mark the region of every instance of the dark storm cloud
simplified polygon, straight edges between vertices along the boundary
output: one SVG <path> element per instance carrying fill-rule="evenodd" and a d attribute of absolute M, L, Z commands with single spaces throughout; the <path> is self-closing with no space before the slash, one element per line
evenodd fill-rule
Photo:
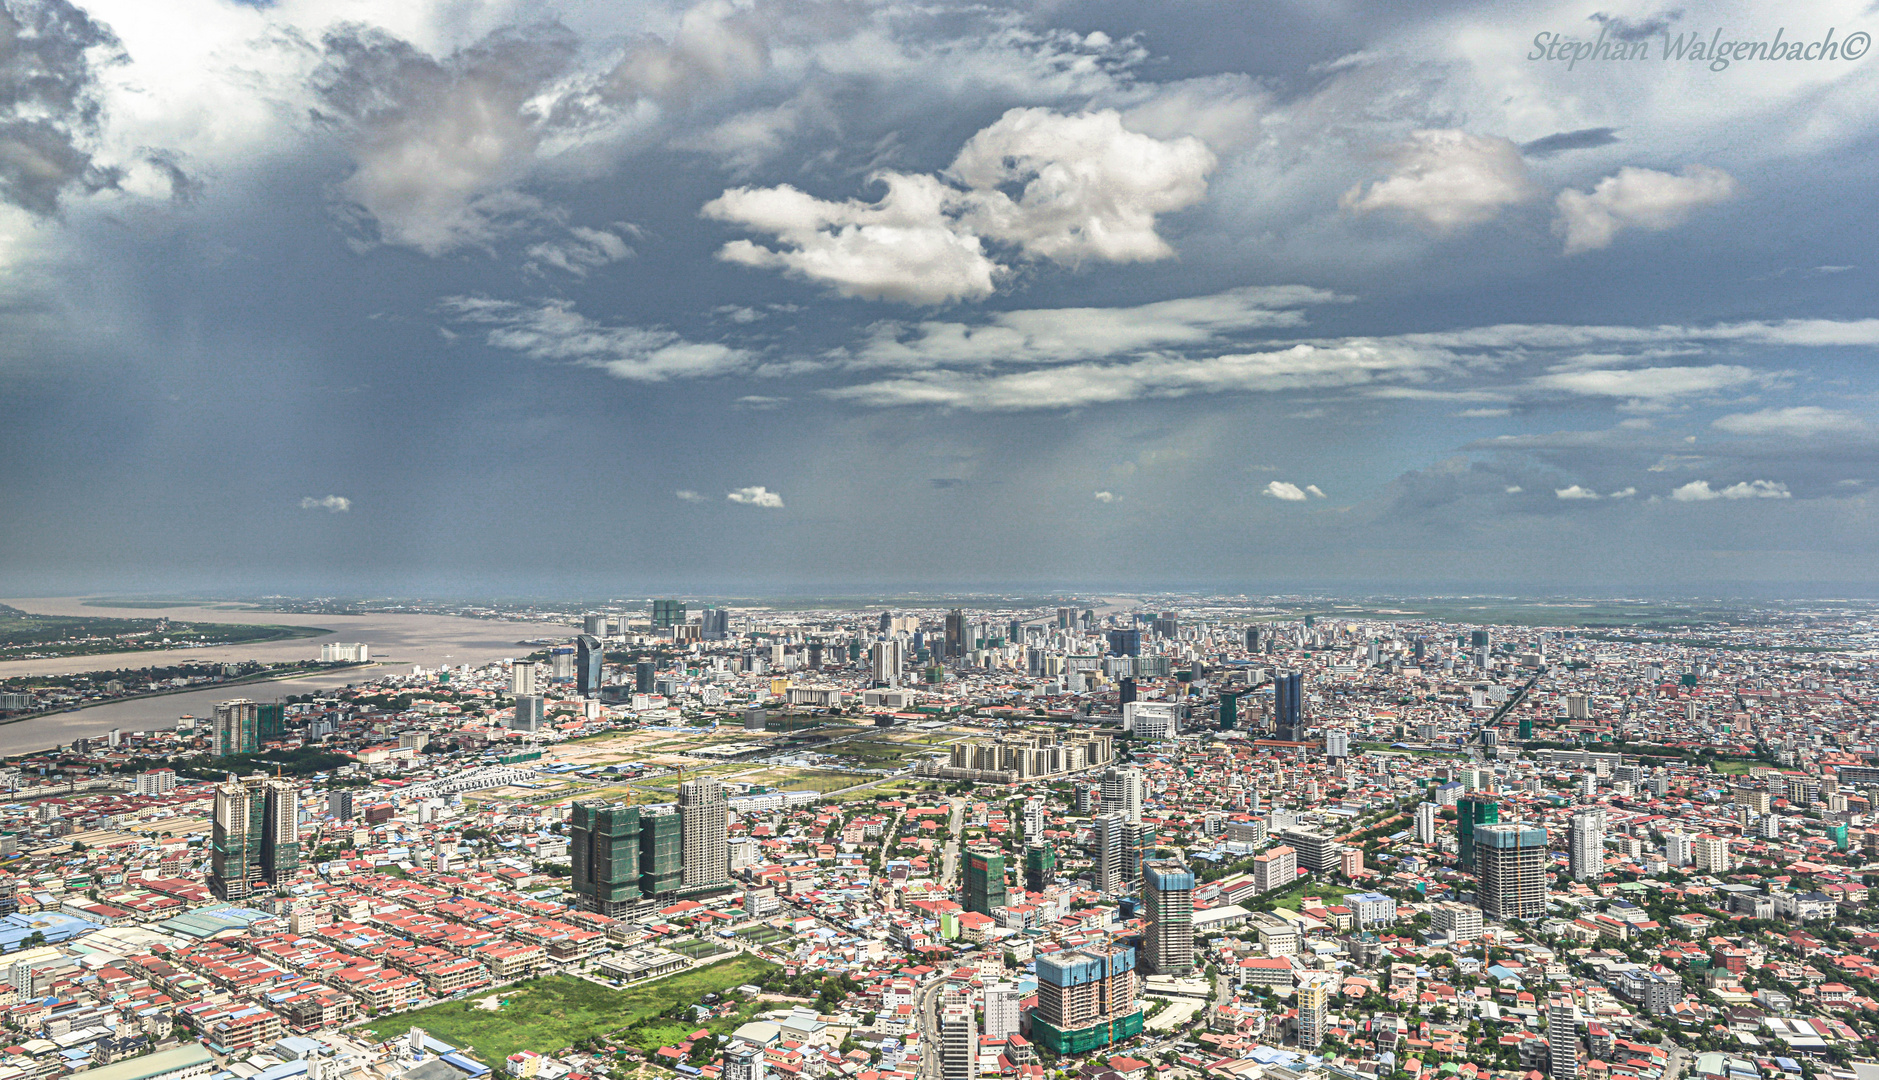
<path fill-rule="evenodd" d="M 95 165 L 91 153 L 80 144 L 96 133 L 101 109 L 94 62 L 109 62 L 119 45 L 111 31 L 65 0 L 14 0 L 0 7 L 0 197 L 41 217 L 56 212 L 61 195 L 69 189 L 96 190 L 116 184 L 120 174 Z"/>
<path fill-rule="evenodd" d="M 1544 158 L 1572 150 L 1594 148 L 1620 142 L 1612 127 L 1597 127 L 1557 133 L 1527 142 L 1520 145 L 1521 152 L 1528 157 Z"/>

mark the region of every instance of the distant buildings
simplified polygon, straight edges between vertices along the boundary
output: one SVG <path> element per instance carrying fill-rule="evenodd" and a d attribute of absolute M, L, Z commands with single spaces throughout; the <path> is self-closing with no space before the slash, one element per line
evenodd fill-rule
<path fill-rule="evenodd" d="M 1305 728 L 1302 697 L 1302 677 L 1299 672 L 1278 674 L 1274 681 L 1274 707 L 1275 739 L 1282 741 L 1301 741 Z"/>
<path fill-rule="evenodd" d="M 583 634 L 575 638 L 577 691 L 584 696 L 593 696 L 598 694 L 601 686 L 604 649 L 602 642 L 592 635 Z"/>
<path fill-rule="evenodd" d="M 212 722 L 212 752 L 215 757 L 256 753 L 259 748 L 259 706 L 255 702 L 245 699 L 235 699 L 215 704 Z"/>
<path fill-rule="evenodd" d="M 323 643 L 321 647 L 321 663 L 368 663 L 370 658 L 370 646 L 364 643 Z"/>
<path fill-rule="evenodd" d="M 298 786 L 292 781 L 254 774 L 241 780 L 232 777 L 216 787 L 212 826 L 210 889 L 219 899 L 231 901 L 246 899 L 265 884 L 285 886 L 299 871 Z"/>
<path fill-rule="evenodd" d="M 728 807 L 721 782 L 705 777 L 683 781 L 679 788 L 679 806 L 683 843 L 683 885 L 688 888 L 719 886 L 729 882 L 728 847 Z"/>

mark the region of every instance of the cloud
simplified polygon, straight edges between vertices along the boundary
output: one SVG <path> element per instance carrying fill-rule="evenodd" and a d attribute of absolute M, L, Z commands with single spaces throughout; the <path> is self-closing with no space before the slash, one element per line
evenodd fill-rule
<path fill-rule="evenodd" d="M 1591 490 L 1575 484 L 1568 487 L 1555 489 L 1556 498 L 1563 500 L 1597 500 L 1602 497 L 1595 491 Z"/>
<path fill-rule="evenodd" d="M 706 497 L 695 491 L 687 489 L 680 489 L 674 493 L 678 499 L 685 502 L 698 503 L 707 501 Z"/>
<path fill-rule="evenodd" d="M 1628 486 L 1620 490 L 1610 493 L 1609 498 L 1617 500 L 1625 499 L 1633 497 L 1638 494 L 1638 489 L 1634 486 Z"/>
<path fill-rule="evenodd" d="M 118 184 L 120 172 L 96 164 L 86 145 L 99 134 L 101 108 L 99 88 L 99 66 L 124 61 L 117 39 L 109 29 L 66 0 L 25 0 L 0 6 L 0 198 L 40 217 L 55 213 L 62 195 L 71 190 L 95 191 Z"/>
<path fill-rule="evenodd" d="M 312 78 L 325 117 L 343 130 L 354 159 L 354 169 L 337 189 L 372 221 L 380 240 L 435 256 L 467 246 L 481 246 L 542 216 L 542 205 L 513 187 L 524 177 L 544 137 L 547 116 L 539 97 L 572 65 L 580 46 L 573 33 L 552 21 L 525 28 L 505 28 L 441 60 L 382 30 L 351 24 L 327 32 L 323 40 L 323 62 Z"/>
<path fill-rule="evenodd" d="M 461 324 L 489 326 L 485 341 L 492 347 L 517 352 L 537 360 L 568 362 L 599 369 L 617 378 L 649 382 L 720 375 L 746 368 L 751 358 L 744 350 L 719 343 L 692 342 L 671 331 L 599 324 L 574 311 L 571 301 L 551 300 L 529 305 L 480 297 L 456 296 L 445 298 L 438 307 Z"/>
<path fill-rule="evenodd" d="M 1807 436 L 1826 433 L 1839 433 L 1863 430 L 1865 425 L 1862 419 L 1854 414 L 1815 406 L 1797 406 L 1766 409 L 1751 413 L 1738 413 L 1721 416 L 1712 422 L 1712 427 L 1731 434 L 1758 436 L 1762 435 Z"/>
<path fill-rule="evenodd" d="M 1102 490 L 1094 492 L 1094 497 L 1096 501 L 1107 504 L 1117 501 L 1120 497 L 1107 490 Z"/>
<path fill-rule="evenodd" d="M 1016 255 L 1074 266 L 1087 261 L 1124 262 L 1158 260 L 1174 253 L 1156 230 L 1156 216 L 1188 207 L 1202 198 L 1215 158 L 1197 138 L 1163 140 L 1126 130 L 1114 110 L 1072 115 L 1018 107 L 969 139 L 943 177 L 878 170 L 869 179 L 886 189 L 878 202 L 820 200 L 792 186 L 731 188 L 702 207 L 703 216 L 770 236 L 779 243 L 774 249 L 740 238 L 722 246 L 719 258 L 742 265 L 775 269 L 832 287 L 842 296 L 932 304 L 989 297 L 1008 268 L 987 253 L 988 243 L 1011 249 Z"/>
<path fill-rule="evenodd" d="M 1762 498 L 1787 499 L 1792 496 L 1785 484 L 1763 480 L 1740 482 L 1718 490 L 1713 489 L 1708 481 L 1697 480 L 1674 489 L 1670 496 L 1672 500 L 1685 502 L 1708 501 L 1721 499 L 1734 500 Z"/>
<path fill-rule="evenodd" d="M 730 502 L 767 508 L 779 509 L 785 506 L 779 493 L 769 491 L 763 486 L 752 486 L 737 489 L 726 494 Z"/>
<path fill-rule="evenodd" d="M 528 272 L 541 273 L 544 267 L 556 269 L 582 279 L 592 270 L 630 258 L 635 252 L 622 237 L 611 231 L 577 226 L 569 229 L 567 238 L 556 241 L 544 241 L 530 246 L 525 253 L 528 261 L 524 268 Z"/>
<path fill-rule="evenodd" d="M 1663 367 L 1613 370 L 1555 371 L 1531 379 L 1533 387 L 1585 396 L 1623 398 L 1646 404 L 1659 404 L 1674 398 L 1736 390 L 1768 381 L 1773 376 L 1738 365 L 1709 365 L 1703 366 Z"/>
<path fill-rule="evenodd" d="M 1284 501 L 1299 502 L 1307 501 L 1309 497 L 1325 498 L 1324 493 L 1314 485 L 1308 485 L 1303 488 L 1288 482 L 1275 480 L 1268 483 L 1261 494 Z"/>
<path fill-rule="evenodd" d="M 1521 144 L 1519 149 L 1526 157 L 1545 158 L 1567 151 L 1600 147 L 1618 142 L 1614 127 L 1596 127 L 1553 134 Z"/>
<path fill-rule="evenodd" d="M 348 498 L 330 494 L 319 498 L 311 497 L 303 497 L 298 504 L 302 510 L 324 510 L 330 513 L 348 513 L 353 502 Z"/>
<path fill-rule="evenodd" d="M 1506 138 L 1477 135 L 1454 129 L 1414 131 L 1408 141 L 1392 147 L 1388 153 L 1396 169 L 1387 179 L 1349 188 L 1340 201 L 1346 209 L 1362 213 L 1380 210 L 1398 210 L 1419 217 L 1437 229 L 1446 230 L 1482 223 L 1498 215 L 1504 208 L 1530 199 L 1536 191 L 1518 147 Z"/>
<path fill-rule="evenodd" d="M 1727 200 L 1735 194 L 1737 184 L 1728 173 L 1710 166 L 1692 165 L 1675 174 L 1628 166 L 1599 181 L 1589 193 L 1567 188 L 1555 199 L 1558 213 L 1553 230 L 1565 238 L 1565 255 L 1607 247 L 1621 229 L 1632 227 L 1661 232 L 1682 223 L 1693 209 Z"/>
<path fill-rule="evenodd" d="M 1503 490 L 1505 494 L 1519 494 L 1524 492 L 1524 488 L 1520 485 L 1506 485 Z"/>

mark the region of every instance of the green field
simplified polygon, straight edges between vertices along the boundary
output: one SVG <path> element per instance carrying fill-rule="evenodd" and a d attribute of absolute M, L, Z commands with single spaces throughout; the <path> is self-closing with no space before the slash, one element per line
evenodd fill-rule
<path fill-rule="evenodd" d="M 730 947 L 711 940 L 697 939 L 670 943 L 665 946 L 670 950 L 695 960 L 733 951 Z"/>
<path fill-rule="evenodd" d="M 1294 911 L 1300 910 L 1302 898 L 1308 895 L 1322 898 L 1328 904 L 1335 903 L 1343 897 L 1357 890 L 1340 886 L 1306 880 L 1280 894 L 1273 903 L 1274 907 Z"/>
<path fill-rule="evenodd" d="M 785 938 L 788 934 L 766 925 L 755 927 L 738 932 L 738 936 L 751 943 L 761 945 Z"/>
<path fill-rule="evenodd" d="M 1759 766 L 1766 767 L 1766 762 L 1742 760 L 1716 760 L 1711 763 L 1713 769 L 1720 774 L 1729 775 L 1746 775 L 1751 769 Z"/>
<path fill-rule="evenodd" d="M 717 993 L 757 980 L 776 965 L 755 957 L 741 956 L 640 985 L 618 990 L 572 976 L 555 976 L 529 981 L 495 991 L 503 1003 L 498 1011 L 477 1008 L 481 995 L 377 1019 L 364 1027 L 380 1040 L 399 1037 L 415 1025 L 443 1041 L 467 1050 L 481 1062 L 498 1068 L 510 1054 L 526 1049 L 552 1055 L 592 1037 L 614 1033 L 654 1017 L 676 1004 L 699 1002 L 706 993 Z M 691 1024 L 661 1023 L 647 1027 L 687 1027 L 676 1038 L 696 1029 Z M 655 1037 L 642 1029 L 635 1041 Z"/>
<path fill-rule="evenodd" d="M 332 632 L 321 628 L 236 624 L 172 622 L 160 629 L 158 619 L 50 616 L 33 614 L 0 604 L 0 660 L 26 654 L 38 656 L 77 656 L 130 651 L 156 651 L 212 643 L 240 644 L 319 636 Z"/>

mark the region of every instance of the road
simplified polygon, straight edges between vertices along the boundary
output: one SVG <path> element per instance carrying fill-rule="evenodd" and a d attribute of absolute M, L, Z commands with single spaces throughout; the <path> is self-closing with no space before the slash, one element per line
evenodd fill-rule
<path fill-rule="evenodd" d="M 939 882 L 943 888 L 952 888 L 960 850 L 963 827 L 963 818 L 966 801 L 963 797 L 953 796 L 948 798 L 953 810 L 949 821 L 949 834 L 944 850 L 942 875 Z"/>

